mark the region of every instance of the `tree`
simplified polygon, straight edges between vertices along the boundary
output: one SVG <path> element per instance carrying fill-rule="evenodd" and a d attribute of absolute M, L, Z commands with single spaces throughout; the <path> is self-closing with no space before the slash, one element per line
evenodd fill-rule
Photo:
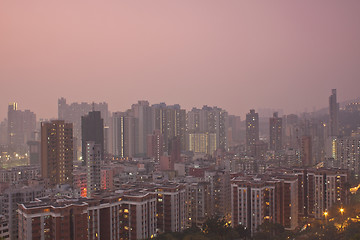
<path fill-rule="evenodd" d="M 281 224 L 268 222 L 266 222 L 264 223 L 258 227 L 258 232 L 254 235 L 254 239 L 287 239 L 288 236 L 284 228 Z"/>
<path fill-rule="evenodd" d="M 232 229 L 223 218 L 221 219 L 218 217 L 212 217 L 214 218 L 209 218 L 203 225 L 203 233 L 204 231 L 205 235 L 211 239 L 220 239 L 218 240 L 225 239 L 231 239 L 231 236 L 228 236 L 232 234 Z"/>
<path fill-rule="evenodd" d="M 197 225 L 192 225 L 191 227 L 184 230 L 183 233 L 185 235 L 190 234 L 201 233 L 201 229 L 196 226 Z"/>
<path fill-rule="evenodd" d="M 323 237 L 324 240 L 332 240 L 336 239 L 337 233 L 337 228 L 332 224 L 328 224 L 326 225 L 325 225 L 322 232 L 324 236 Z"/>
<path fill-rule="evenodd" d="M 360 222 L 350 222 L 348 226 L 346 228 L 343 233 L 343 239 L 357 239 L 357 235 L 358 237 L 360 234 Z"/>
<path fill-rule="evenodd" d="M 239 225 L 235 227 L 234 230 L 235 231 L 238 233 L 238 237 L 241 239 L 250 239 L 251 237 L 251 231 L 244 226 L 243 225 Z"/>
<path fill-rule="evenodd" d="M 209 238 L 207 238 L 204 234 L 200 233 L 191 233 L 193 234 L 189 234 L 185 236 L 182 240 L 209 240 Z"/>
<path fill-rule="evenodd" d="M 174 234 L 171 233 L 163 233 L 165 234 L 161 234 L 154 239 L 159 240 L 177 240 L 179 239 L 172 235 Z"/>

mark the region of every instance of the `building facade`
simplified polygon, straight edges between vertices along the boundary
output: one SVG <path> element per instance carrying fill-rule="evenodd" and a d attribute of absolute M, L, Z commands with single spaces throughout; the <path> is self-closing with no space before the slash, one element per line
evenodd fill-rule
<path fill-rule="evenodd" d="M 188 135 L 189 149 L 187 150 L 191 151 L 195 153 L 202 153 L 206 154 L 213 155 L 216 150 L 216 142 L 217 142 L 215 133 L 189 133 Z"/>
<path fill-rule="evenodd" d="M 338 136 L 339 134 L 339 124 L 338 120 L 339 116 L 339 103 L 337 103 L 336 89 L 332 89 L 332 94 L 329 98 L 329 116 L 330 116 L 329 120 L 330 124 L 329 129 L 330 127 L 330 131 L 329 135 L 332 136 Z"/>
<path fill-rule="evenodd" d="M 16 151 L 24 152 L 26 149 L 26 145 L 28 141 L 34 140 L 32 136 L 36 128 L 36 115 L 32 112 L 28 110 L 22 111 L 18 109 L 18 104 L 14 102 L 9 104 L 8 109 L 8 127 L 7 136 L 8 144 L 11 150 Z"/>
<path fill-rule="evenodd" d="M 42 239 L 72 239 L 76 240 L 91 239 L 93 238 L 88 238 L 88 232 L 92 229 L 88 225 L 88 206 L 87 202 L 72 200 L 52 201 L 51 199 L 28 203 L 19 204 L 19 240 Z M 99 236 L 94 239 L 100 239 Z"/>
<path fill-rule="evenodd" d="M 104 157 L 104 122 L 102 118 L 101 117 L 101 112 L 99 111 L 91 111 L 86 115 L 81 117 L 81 133 L 82 139 L 81 137 L 82 147 L 82 159 L 86 166 L 87 160 L 87 143 L 88 141 L 92 141 L 96 144 L 100 146 L 100 153 L 101 157 Z"/>
<path fill-rule="evenodd" d="M 271 119 L 270 117 L 270 142 L 269 146 L 270 150 L 277 151 L 281 150 L 282 148 L 282 133 L 283 129 L 282 124 L 282 118 L 279 118 L 277 113 L 276 111 Z"/>
<path fill-rule="evenodd" d="M 44 194 L 44 186 L 40 185 L 38 186 L 29 187 L 27 186 L 18 186 L 6 189 L 2 194 L 2 213 L 7 221 L 8 223 L 8 227 L 10 239 L 18 239 L 18 214 L 17 212 L 18 208 L 18 204 L 26 202 L 34 201 L 38 197 L 42 197 Z"/>
<path fill-rule="evenodd" d="M 41 123 L 41 173 L 42 177 L 50 180 L 50 185 L 63 184 L 72 184 L 73 182 L 72 178 L 73 164 L 73 127 L 71 123 L 67 123 L 62 120 L 54 120 L 50 122 L 45 122 Z"/>
<path fill-rule="evenodd" d="M 125 112 L 117 112 L 113 113 L 113 151 L 114 155 L 121 158 L 126 158 L 133 157 L 135 153 L 135 119 L 132 115 L 130 111 Z"/>
<path fill-rule="evenodd" d="M 95 192 L 100 190 L 101 188 L 101 160 L 102 156 L 101 152 L 103 147 L 99 144 L 98 144 L 93 141 L 87 141 L 86 144 L 85 154 L 86 158 L 87 180 L 87 197 L 91 197 Z"/>
<path fill-rule="evenodd" d="M 106 102 L 98 103 L 89 103 L 83 102 L 79 103 L 75 102 L 68 104 L 65 98 L 58 98 L 58 119 L 61 120 L 65 120 L 65 121 L 73 124 L 73 133 L 74 143 L 76 147 L 74 150 L 75 153 L 74 156 L 75 159 L 79 159 L 82 155 L 81 150 L 82 152 L 81 136 L 82 138 L 81 131 L 81 117 L 86 115 L 90 112 L 95 110 L 96 111 L 100 111 L 102 119 L 104 119 L 104 125 L 109 127 L 110 123 L 110 118 L 108 109 L 108 105 Z"/>
<path fill-rule="evenodd" d="M 186 189 L 184 185 L 176 184 L 165 184 L 167 185 L 162 185 L 156 188 L 154 192 L 157 196 L 157 228 L 159 232 L 180 232 L 186 229 L 186 208 L 185 204 L 186 194 Z"/>
<path fill-rule="evenodd" d="M 254 156 L 255 153 L 254 146 L 259 140 L 259 119 L 258 112 L 257 114 L 253 108 L 252 110 L 251 108 L 250 113 L 246 114 L 246 148 L 248 155 L 253 156 Z"/>
<path fill-rule="evenodd" d="M 231 189 L 232 217 L 232 226 L 242 225 L 248 229 L 253 233 L 257 231 L 258 227 L 265 222 L 278 223 L 282 225 L 289 230 L 294 230 L 298 225 L 298 209 L 297 205 L 298 201 L 298 181 L 296 175 L 286 176 L 257 178 L 247 177 L 240 178 L 232 180 Z"/>
<path fill-rule="evenodd" d="M 360 137 L 358 134 L 357 136 L 343 137 L 336 138 L 333 145 L 333 152 L 335 156 L 335 160 L 337 164 L 340 168 L 349 170 L 351 174 L 359 174 L 360 172 Z"/>

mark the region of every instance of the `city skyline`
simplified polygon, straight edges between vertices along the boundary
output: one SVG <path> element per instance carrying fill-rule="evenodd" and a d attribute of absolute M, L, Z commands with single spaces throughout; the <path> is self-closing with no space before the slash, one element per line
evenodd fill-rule
<path fill-rule="evenodd" d="M 278 239 L 351 239 L 360 236 L 360 160 L 360 0 L 276 1 L 201 0 L 193 1 L 175 1 L 161 0 L 143 1 L 129 0 L 87 1 L 0 0 L 0 190 L 0 239 L 72 239 L 76 240 L 113 239 L 131 240 L 138 239 L 228 239 Z"/>
<path fill-rule="evenodd" d="M 308 3 L 279 1 L 275 3 L 265 2 L 258 3 L 230 1 L 226 5 L 216 1 L 178 2 L 155 1 L 151 3 L 127 1 L 119 2 L 111 1 L 107 4 L 92 2 L 70 2 L 54 3 L 39 1 L 29 3 L 4 1 L 0 3 L 0 31 L 4 34 L 0 41 L 0 79 L 3 91 L 0 97 L 0 119 L 5 118 L 8 102 L 17 102 L 21 109 L 29 109 L 37 114 L 38 118 L 53 118 L 57 116 L 57 98 L 64 97 L 71 102 L 108 102 L 110 111 L 124 111 L 139 100 L 147 100 L 153 104 L 164 102 L 170 105 L 179 104 L 186 110 L 204 105 L 221 107 L 230 113 L 244 118 L 249 109 L 269 108 L 283 109 L 285 113 L 295 113 L 327 107 L 329 89 L 338 89 L 338 102 L 357 98 L 360 85 L 358 64 L 360 60 L 360 31 L 358 27 L 360 3 L 354 0 L 344 3 L 333 1 L 321 1 Z"/>
<path fill-rule="evenodd" d="M 259 118 L 271 118 L 273 113 L 280 111 L 279 117 L 292 114 L 298 115 L 304 113 L 310 113 L 318 111 L 322 111 L 330 107 L 325 105 L 318 108 L 314 107 L 311 109 L 305 108 L 301 111 L 290 111 L 288 112 L 278 107 L 274 106 L 270 108 L 262 107 L 255 108 L 256 111 L 260 112 Z M 36 115 L 36 121 L 48 121 L 58 119 L 63 119 L 58 117 L 58 110 L 56 105 L 55 108 L 55 115 L 46 117 L 40 116 L 33 110 L 37 107 L 29 108 L 25 108 L 26 104 L 22 105 L 17 101 L 13 101 L 6 104 L 7 108 L 3 114 L 0 111 L 0 121 L 7 119 L 7 111 L 10 105 L 14 104 L 19 105 L 18 110 L 23 111 L 30 111 Z M 200 109 L 204 107 L 209 107 L 222 108 L 226 111 L 228 110 L 222 106 L 216 105 L 210 105 L 205 103 L 202 105 L 189 107 L 188 109 L 183 107 L 180 103 L 169 104 L 164 101 L 155 103 L 149 102 L 150 106 L 155 106 L 161 104 L 165 104 L 168 106 L 179 106 L 184 109 L 187 113 L 194 109 Z M 125 112 L 131 110 L 131 106 L 139 102 L 143 101 L 148 102 L 148 100 L 144 100 L 142 99 L 130 104 L 127 108 L 121 109 L 113 109 L 109 107 L 109 113 L 112 114 L 119 112 Z M 94 102 L 96 101 L 82 101 L 76 102 L 65 98 L 71 104 L 83 104 L 81 103 L 90 104 L 94 103 L 97 104 L 107 104 L 110 106 L 112 105 L 105 101 Z M 352 99 L 348 99 L 338 103 L 351 103 L 360 101 L 360 96 Z M 232 112 L 227 112 L 231 115 L 241 117 L 241 121 L 245 121 L 247 112 L 243 114 L 236 114 Z M 64 97 L 60 97 L 56 100 L 64 99 Z M 325 113 L 328 114 L 328 109 Z M 250 107 L 247 111 L 251 110 Z"/>

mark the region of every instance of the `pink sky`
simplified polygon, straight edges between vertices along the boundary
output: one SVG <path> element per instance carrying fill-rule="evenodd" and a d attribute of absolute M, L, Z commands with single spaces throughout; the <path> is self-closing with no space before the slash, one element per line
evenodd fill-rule
<path fill-rule="evenodd" d="M 248 1 L 230 0 L 222 1 L 200 0 L 157 1 L 117 0 L 98 1 L 90 0 L 38 1 L 2 0 L 0 7 L 0 122 L 6 115 L 8 102 L 17 101 L 20 109 L 31 109 L 40 118 L 57 117 L 57 99 L 63 95 L 69 102 L 80 101 L 94 102 L 107 101 L 111 111 L 124 111 L 140 99 L 148 100 L 151 104 L 162 102 L 170 104 L 178 103 L 185 108 L 200 107 L 205 104 L 225 108 L 229 113 L 243 116 L 251 108 L 282 108 L 288 113 L 327 106 L 331 88 L 337 88 L 339 101 L 360 97 L 360 0 L 334 1 L 329 0 L 309 1 Z"/>

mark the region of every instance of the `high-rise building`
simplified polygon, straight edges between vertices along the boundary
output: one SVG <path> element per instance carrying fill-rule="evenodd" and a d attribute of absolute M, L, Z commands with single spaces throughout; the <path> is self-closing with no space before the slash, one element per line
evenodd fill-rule
<path fill-rule="evenodd" d="M 309 167 L 314 165 L 314 163 L 312 157 L 312 141 L 311 136 L 302 136 L 301 141 L 301 147 L 300 156 L 302 164 L 302 166 L 306 166 Z"/>
<path fill-rule="evenodd" d="M 285 229 L 294 230 L 298 225 L 298 219 L 299 221 L 298 214 L 298 180 L 296 176 L 292 175 L 284 175 L 282 176 L 278 176 L 282 183 L 282 187 L 283 193 L 280 205 L 282 208 L 280 212 L 282 212 L 281 216 L 280 217 L 280 224 L 282 224 L 283 225 Z"/>
<path fill-rule="evenodd" d="M 27 142 L 29 149 L 29 153 L 30 165 L 40 165 L 40 141 L 29 141 Z"/>
<path fill-rule="evenodd" d="M 22 166 L 14 167 L 10 169 L 0 169 L 0 182 L 5 183 L 7 183 L 11 185 L 15 185 L 21 182 L 27 181 L 35 178 L 40 174 L 40 170 L 39 166 L 34 166 L 24 165 L 26 166 Z"/>
<path fill-rule="evenodd" d="M 78 159 L 82 156 L 81 151 L 82 151 L 81 136 L 82 138 L 81 131 L 81 117 L 86 115 L 90 112 L 95 110 L 96 111 L 100 111 L 102 119 L 104 119 L 104 126 L 110 126 L 110 120 L 108 108 L 108 104 L 106 102 L 98 103 L 88 103 L 84 102 L 80 103 L 76 103 L 67 104 L 66 99 L 61 97 L 58 101 L 58 119 L 61 120 L 65 120 L 65 121 L 73 124 L 74 151 L 75 153 L 74 158 Z"/>
<path fill-rule="evenodd" d="M 121 216 L 119 220 L 121 225 L 120 230 L 120 235 L 125 239 L 131 240 L 142 239 L 148 239 L 152 238 L 156 236 L 156 204 L 157 198 L 155 194 L 143 192 L 134 192 L 124 195 L 122 198 L 120 211 L 122 212 Z M 110 239 L 109 237 L 104 239 Z"/>
<path fill-rule="evenodd" d="M 8 221 L 8 224 L 10 239 L 18 239 L 18 211 L 17 213 L 18 208 L 18 204 L 26 202 L 34 201 L 35 199 L 44 195 L 44 185 L 32 186 L 21 186 L 21 185 L 6 189 L 2 194 L 2 207 L 1 212 L 5 217 Z"/>
<path fill-rule="evenodd" d="M 347 186 L 348 176 L 347 170 L 323 169 L 294 169 L 294 173 L 298 176 L 298 203 L 299 216 L 314 217 L 321 220 L 324 216 L 323 213 L 331 208 L 334 204 L 345 205 L 349 203 L 349 190 Z"/>
<path fill-rule="evenodd" d="M 73 188 L 79 190 L 80 190 L 80 196 L 82 197 L 86 197 L 87 195 L 87 174 L 86 167 L 84 166 L 78 168 L 73 171 Z"/>
<path fill-rule="evenodd" d="M 101 188 L 101 171 L 100 164 L 102 156 L 101 153 L 102 148 L 100 144 L 97 144 L 93 141 L 87 141 L 85 150 L 86 156 L 87 179 L 87 197 L 91 197 L 92 196 L 94 192 L 99 191 Z"/>
<path fill-rule="evenodd" d="M 79 200 L 69 199 L 71 200 L 62 199 L 62 201 L 57 201 L 53 199 L 43 199 L 37 201 L 20 204 L 18 212 L 19 214 L 19 240 L 36 239 L 71 239 L 76 240 L 93 239 L 100 239 L 99 233 L 99 229 L 95 229 L 96 238 L 88 235 L 93 232 L 94 228 L 91 222 L 91 216 L 88 220 L 88 203 Z"/>
<path fill-rule="evenodd" d="M 21 135 L 23 134 L 23 130 L 21 127 L 21 123 L 20 125 L 21 120 L 19 115 L 19 111 L 17 109 L 17 103 L 13 102 L 15 103 L 9 103 L 8 110 L 8 144 L 10 145 L 17 144 L 21 144 L 19 143 L 23 142 L 23 138 Z"/>
<path fill-rule="evenodd" d="M 289 114 L 291 115 L 286 115 L 284 118 L 283 126 L 284 130 L 284 136 L 283 143 L 286 147 L 295 149 L 300 148 L 300 143 L 299 138 L 300 134 L 299 129 L 299 118 L 298 116 L 294 114 Z"/>
<path fill-rule="evenodd" d="M 171 140 L 175 137 L 180 137 L 181 151 L 185 150 L 186 144 L 185 132 L 186 130 L 186 111 L 180 108 L 180 105 L 177 104 L 172 106 L 168 106 L 164 103 L 159 103 L 161 104 L 152 105 L 153 129 L 155 130 L 159 130 L 163 136 L 164 144 L 164 152 L 168 152 L 169 148 L 169 144 Z"/>
<path fill-rule="evenodd" d="M 87 143 L 88 141 L 92 141 L 96 144 L 100 145 L 101 153 L 101 157 L 104 157 L 104 123 L 102 118 L 101 117 L 101 112 L 99 111 L 91 111 L 86 115 L 81 117 L 82 141 L 82 158 L 86 165 L 87 159 Z"/>
<path fill-rule="evenodd" d="M 228 147 L 233 147 L 231 146 L 239 145 L 241 140 L 241 120 L 240 116 L 229 115 L 227 123 L 228 122 L 227 127 L 228 125 L 227 134 L 227 139 Z"/>
<path fill-rule="evenodd" d="M 114 190 L 114 168 L 110 167 L 102 167 L 101 170 L 101 189 L 108 190 Z"/>
<path fill-rule="evenodd" d="M 213 155 L 216 150 L 216 133 L 189 133 L 188 135 L 189 141 L 188 139 L 189 146 L 188 150 L 193 152 L 196 153 L 202 153 L 206 154 Z"/>
<path fill-rule="evenodd" d="M 225 171 L 205 171 L 205 181 L 210 182 L 211 186 L 211 194 L 212 206 L 214 210 L 214 215 L 222 218 L 224 217 L 227 221 L 231 221 L 231 191 L 230 176 L 229 172 Z"/>
<path fill-rule="evenodd" d="M 265 222 L 278 223 L 282 225 L 289 230 L 294 230 L 298 224 L 298 178 L 294 175 L 284 176 L 278 176 L 274 178 L 266 178 L 262 179 L 258 178 L 245 177 L 232 180 L 231 189 L 232 219 L 232 225 L 234 226 L 243 225 L 253 233 L 253 232 L 257 231 L 258 227 Z"/>
<path fill-rule="evenodd" d="M 214 210 L 211 205 L 211 182 L 197 182 L 195 183 L 187 184 L 186 186 L 187 196 L 186 200 L 187 206 L 187 227 L 196 226 L 201 227 L 207 219 L 213 216 L 213 212 Z"/>
<path fill-rule="evenodd" d="M 217 149 L 219 148 L 225 150 L 227 150 L 227 123 L 228 113 L 224 110 L 220 108 L 214 107 L 213 109 L 215 117 L 214 125 L 214 129 L 217 136 Z"/>
<path fill-rule="evenodd" d="M 122 194 L 102 195 L 95 196 L 92 199 L 86 198 L 42 198 L 32 202 L 27 202 L 19 205 L 18 216 L 19 214 L 19 240 L 34 239 L 69 239 L 78 240 L 121 239 L 125 240 L 148 239 L 156 237 L 156 207 L 157 199 L 155 194 L 144 191 L 133 191 Z"/>
<path fill-rule="evenodd" d="M 192 109 L 192 110 L 187 113 L 187 130 L 191 132 L 200 132 L 203 130 L 200 130 L 201 125 L 200 122 L 200 111 L 202 110 L 195 108 Z"/>
<path fill-rule="evenodd" d="M 2 215 L 0 215 L 0 239 L 7 240 L 11 239 L 10 238 L 9 233 L 9 225 L 7 219 Z"/>
<path fill-rule="evenodd" d="M 6 145 L 8 142 L 8 136 L 7 132 L 8 134 L 7 121 L 8 123 L 7 119 L 4 119 L 4 120 L 0 122 L 0 145 Z"/>
<path fill-rule="evenodd" d="M 8 144 L 14 151 L 20 150 L 24 151 L 26 148 L 27 141 L 33 140 L 31 137 L 36 128 L 36 115 L 32 112 L 28 110 L 22 111 L 17 109 L 17 103 L 9 103 L 8 110 Z"/>
<path fill-rule="evenodd" d="M 250 156 L 254 156 L 254 149 L 253 151 L 254 146 L 259 139 L 259 119 L 258 112 L 257 114 L 253 108 L 252 110 L 251 108 L 250 113 L 246 114 L 246 144 L 247 152 Z"/>
<path fill-rule="evenodd" d="M 336 89 L 332 89 L 332 94 L 329 98 L 329 107 L 330 125 L 330 131 L 329 135 L 332 136 L 338 136 L 339 134 L 339 125 L 338 121 L 339 109 L 339 103 L 337 103 Z"/>
<path fill-rule="evenodd" d="M 72 178 L 73 164 L 73 127 L 72 123 L 67 123 L 62 120 L 53 120 L 50 122 L 41 122 L 41 174 L 43 178 L 49 179 L 50 185 L 63 184 L 72 184 L 73 182 Z"/>
<path fill-rule="evenodd" d="M 36 114 L 32 112 L 29 110 L 23 110 L 25 111 L 21 111 L 23 116 L 23 120 L 24 138 L 24 144 L 25 144 L 29 141 L 34 140 L 35 133 L 36 127 Z"/>
<path fill-rule="evenodd" d="M 275 200 L 276 192 L 276 186 L 267 184 L 263 181 L 233 181 L 231 186 L 232 190 L 232 222 L 234 227 L 238 225 L 243 225 L 253 233 L 259 226 L 265 222 L 265 219 L 268 219 L 274 222 L 276 217 L 275 206 L 276 198 Z M 265 207 L 269 206 L 269 211 L 265 211 Z M 265 199 L 265 196 L 272 196 L 269 198 Z"/>
<path fill-rule="evenodd" d="M 343 137 L 339 138 L 335 138 L 332 150 L 335 156 L 335 161 L 339 164 L 337 164 L 340 168 L 349 170 L 352 174 L 359 174 L 360 172 L 360 135 L 356 135 L 358 136 Z"/>
<path fill-rule="evenodd" d="M 138 101 L 138 103 L 132 105 L 132 113 L 135 119 L 136 128 L 135 126 L 136 131 L 135 136 L 135 152 L 136 156 L 142 156 L 142 157 L 146 156 L 147 148 L 147 136 L 152 133 L 152 111 L 148 101 Z"/>
<path fill-rule="evenodd" d="M 159 168 L 160 166 L 160 171 L 165 171 L 174 170 L 174 162 L 171 156 L 168 156 L 166 152 L 165 155 L 164 155 L 160 157 L 160 161 Z"/>
<path fill-rule="evenodd" d="M 276 111 L 271 119 L 270 117 L 270 150 L 277 151 L 281 150 L 282 148 L 282 118 L 278 118 L 278 113 Z"/>
<path fill-rule="evenodd" d="M 147 146 L 148 144 L 147 151 L 147 157 L 154 158 L 154 159 L 156 162 L 160 162 L 160 157 L 163 156 L 163 137 L 160 131 L 161 130 L 154 130 L 153 134 L 149 135 L 148 134 Z"/>
<path fill-rule="evenodd" d="M 173 162 L 175 163 L 179 163 L 181 160 L 181 143 L 180 138 L 181 137 L 177 136 L 170 140 L 169 147 L 169 154 L 171 157 Z"/>
<path fill-rule="evenodd" d="M 220 108 L 216 107 L 210 107 L 205 105 L 202 109 L 198 109 L 194 108 L 189 112 L 188 111 L 187 117 L 188 133 L 203 133 L 201 134 L 210 133 L 216 135 L 216 144 L 215 149 L 227 149 L 227 125 L 228 113 L 224 110 Z"/>
<path fill-rule="evenodd" d="M 179 184 L 172 184 L 168 184 L 157 187 L 156 186 L 154 194 L 157 196 L 157 228 L 162 232 L 180 232 L 184 230 L 186 226 L 186 205 L 185 207 L 186 192 L 185 185 Z"/>
<path fill-rule="evenodd" d="M 112 133 L 111 131 L 112 127 L 108 126 L 104 126 L 104 159 L 107 154 L 111 154 L 113 153 L 112 138 Z"/>
<path fill-rule="evenodd" d="M 133 157 L 135 153 L 135 120 L 130 111 L 125 112 L 117 112 L 113 113 L 113 125 L 112 123 L 113 128 L 113 132 L 112 136 L 113 138 L 113 143 L 114 155 L 118 157 L 123 158 Z"/>

